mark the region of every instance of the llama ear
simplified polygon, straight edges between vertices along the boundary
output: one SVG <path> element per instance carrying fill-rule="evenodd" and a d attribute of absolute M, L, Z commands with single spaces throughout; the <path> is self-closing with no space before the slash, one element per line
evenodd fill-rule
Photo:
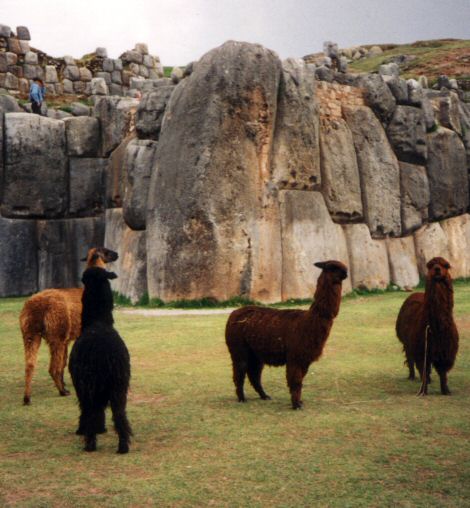
<path fill-rule="evenodd" d="M 107 275 L 106 275 L 108 279 L 112 280 L 118 278 L 117 274 L 113 272 L 106 272 Z"/>
<path fill-rule="evenodd" d="M 326 266 L 326 262 L 318 262 L 314 263 L 314 266 L 319 267 L 317 268 L 324 269 Z"/>

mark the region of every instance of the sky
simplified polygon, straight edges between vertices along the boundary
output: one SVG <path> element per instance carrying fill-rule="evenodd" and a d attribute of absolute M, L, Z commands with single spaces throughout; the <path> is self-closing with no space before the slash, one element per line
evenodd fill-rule
<path fill-rule="evenodd" d="M 448 37 L 470 39 L 470 0 L 213 0 L 0 0 L 0 24 L 8 25 L 14 30 L 20 25 L 29 27 L 32 39 L 30 45 L 55 57 L 69 55 L 78 58 L 100 46 L 107 47 L 109 57 L 115 58 L 139 42 L 147 43 L 151 54 L 158 55 L 165 66 L 184 65 L 199 58 L 209 50 L 229 40 L 235 40 L 259 43 L 277 52 L 281 58 L 299 57 L 322 50 L 324 41 L 331 40 L 343 47 L 364 44 L 413 42 L 418 40 Z"/>

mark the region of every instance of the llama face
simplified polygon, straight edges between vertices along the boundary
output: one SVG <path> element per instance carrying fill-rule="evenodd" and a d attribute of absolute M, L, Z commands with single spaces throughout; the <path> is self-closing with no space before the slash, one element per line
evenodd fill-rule
<path fill-rule="evenodd" d="M 436 257 L 428 261 L 427 265 L 428 273 L 427 275 L 428 279 L 436 280 L 436 281 L 445 279 L 450 278 L 450 272 L 449 274 L 450 265 L 448 261 L 441 257 Z"/>
<path fill-rule="evenodd" d="M 342 263 L 338 261 L 332 260 L 327 261 L 314 263 L 315 266 L 322 269 L 324 273 L 328 275 L 331 279 L 332 283 L 339 284 L 348 277 L 347 267 Z"/>
<path fill-rule="evenodd" d="M 118 254 L 114 251 L 111 250 L 104 247 L 99 247 L 97 248 L 91 248 L 88 252 L 87 257 L 80 261 L 87 261 L 88 266 L 99 266 L 104 268 L 105 264 L 118 260 Z"/>

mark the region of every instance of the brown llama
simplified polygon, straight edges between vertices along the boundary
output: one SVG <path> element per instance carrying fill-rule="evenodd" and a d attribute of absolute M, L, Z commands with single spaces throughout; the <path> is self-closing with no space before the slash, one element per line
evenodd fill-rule
<path fill-rule="evenodd" d="M 70 395 L 64 384 L 64 370 L 67 364 L 68 345 L 80 335 L 81 329 L 82 298 L 83 288 L 68 288 L 66 289 L 47 289 L 32 296 L 26 301 L 20 315 L 20 326 L 23 338 L 25 354 L 25 389 L 23 401 L 25 405 L 30 404 L 32 379 L 42 338 L 48 343 L 50 351 L 50 361 L 49 372 L 61 396 Z M 117 259 L 117 254 L 113 251 L 102 247 L 89 249 L 86 259 L 81 260 L 87 262 L 87 267 L 100 267 L 104 268 L 106 264 Z"/>
<path fill-rule="evenodd" d="M 453 366 L 457 354 L 459 338 L 457 329 L 453 317 L 453 290 L 452 281 L 449 271 L 450 265 L 443 257 L 436 257 L 427 262 L 427 270 L 425 292 L 415 293 L 409 296 L 403 304 L 398 315 L 396 325 L 396 333 L 403 346 L 409 371 L 409 379 L 415 379 L 415 364 L 418 369 L 422 383 L 421 388 L 417 395 L 427 395 L 429 382 L 432 365 L 436 370 L 440 379 L 440 387 L 442 395 L 451 395 L 447 382 L 447 374 Z"/>
<path fill-rule="evenodd" d="M 341 299 L 342 281 L 347 278 L 347 267 L 339 261 L 325 261 L 314 264 L 323 271 L 318 279 L 313 303 L 308 310 L 282 310 L 253 306 L 248 306 L 235 310 L 229 317 L 226 327 L 226 343 L 230 352 L 233 366 L 233 378 L 239 402 L 246 402 L 243 387 L 246 373 L 252 386 L 263 400 L 270 399 L 262 387 L 261 376 L 264 365 L 277 366 L 286 365 L 287 383 L 290 391 L 293 410 L 300 409 L 303 404 L 301 398 L 302 382 L 311 363 L 320 357 L 330 332 L 334 318 L 338 315 Z"/>

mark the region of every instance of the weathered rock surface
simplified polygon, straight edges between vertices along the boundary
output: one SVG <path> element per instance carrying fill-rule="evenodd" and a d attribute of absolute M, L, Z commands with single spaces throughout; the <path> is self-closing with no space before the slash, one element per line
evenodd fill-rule
<path fill-rule="evenodd" d="M 430 194 L 428 178 L 424 167 L 406 163 L 400 161 L 401 199 L 402 229 L 402 234 L 408 234 L 419 228 L 428 218 L 428 209 L 430 201 Z"/>
<path fill-rule="evenodd" d="M 322 191 L 329 211 L 334 220 L 338 222 L 350 222 L 361 220 L 363 216 L 359 172 L 352 134 L 346 122 L 341 119 L 328 121 L 323 119 L 320 128 L 321 164 L 322 174 Z"/>
<path fill-rule="evenodd" d="M 149 139 L 158 140 L 160 133 L 164 112 L 169 99 L 174 89 L 174 86 L 161 86 L 144 95 L 137 109 L 136 118 L 136 128 L 137 134 L 140 139 Z"/>
<path fill-rule="evenodd" d="M 96 217 L 94 218 L 86 218 L 48 221 L 42 220 L 37 221 L 38 240 L 38 262 L 39 266 L 38 285 L 39 291 L 48 288 L 81 287 L 81 276 L 86 264 L 80 260 L 85 257 L 89 248 L 103 245 L 104 237 L 104 217 Z"/>
<path fill-rule="evenodd" d="M 135 133 L 128 135 L 111 154 L 109 158 L 105 173 L 106 204 L 106 208 L 122 208 L 122 204 L 124 196 L 124 176 L 122 170 L 125 164 L 126 150 L 128 143 L 135 138 Z"/>
<path fill-rule="evenodd" d="M 150 297 L 159 297 L 165 300 L 211 296 L 223 300 L 240 294 L 265 301 L 280 301 L 281 252 L 272 250 L 272 245 L 280 245 L 279 211 L 275 191 L 270 184 L 270 155 L 272 148 L 278 90 L 282 67 L 276 54 L 258 45 L 234 42 L 228 42 L 206 54 L 197 64 L 193 73 L 176 87 L 167 106 L 157 152 L 156 170 L 152 175 L 148 201 L 147 228 L 148 280 Z"/>
<path fill-rule="evenodd" d="M 467 210 L 469 199 L 468 178 L 465 147 L 457 134 L 449 129 L 440 128 L 435 132 L 428 134 L 428 152 L 427 169 L 431 194 L 431 200 L 429 210 L 431 220 L 436 220 L 463 213 Z"/>
<path fill-rule="evenodd" d="M 37 291 L 38 275 L 37 257 L 36 226 L 35 221 L 29 220 L 16 220 L 0 218 L 0 297 L 13 296 L 19 296 L 33 293 Z"/>
<path fill-rule="evenodd" d="M 320 187 L 321 182 L 319 136 L 319 116 L 317 102 L 315 96 L 315 75 L 302 60 L 288 59 L 283 64 L 283 71 L 281 79 L 275 135 L 274 140 L 272 165 L 273 179 L 279 188 L 316 189 Z"/>
<path fill-rule="evenodd" d="M 419 277 L 413 236 L 400 238 L 390 238 L 386 240 L 391 274 L 391 281 L 402 289 L 410 290 L 419 284 Z"/>
<path fill-rule="evenodd" d="M 448 245 L 447 237 L 439 223 L 435 222 L 424 226 L 414 233 L 416 255 L 418 264 L 418 269 L 421 276 L 423 277 L 427 274 L 426 264 L 431 258 L 439 256 L 448 259 L 450 256 Z"/>
<path fill-rule="evenodd" d="M 331 259 L 336 259 L 348 265 L 349 261 L 345 237 L 342 228 L 331 219 L 322 194 L 318 192 L 283 190 L 279 194 L 282 234 L 282 299 L 297 298 L 312 298 L 321 271 L 313 266 L 315 262 Z M 343 283 L 343 294 L 351 291 L 351 279 L 347 278 Z"/>
<path fill-rule="evenodd" d="M 5 130 L 4 134 L 5 154 L 3 200 L 1 210 L 3 216 L 10 217 L 46 217 L 51 218 L 60 216 L 66 211 L 67 203 L 67 166 L 64 122 L 26 113 L 6 113 L 5 118 Z"/>
<path fill-rule="evenodd" d="M 118 278 L 111 282 L 113 290 L 129 298 L 134 305 L 148 292 L 147 287 L 146 236 L 145 231 L 134 231 L 127 227 L 123 219 L 122 209 L 110 209 L 106 211 L 106 223 L 105 246 L 118 252 L 119 257 L 116 262 L 109 264 L 109 269 L 117 272 Z"/>
<path fill-rule="evenodd" d="M 361 77 L 358 84 L 365 89 L 365 97 L 367 105 L 371 107 L 381 120 L 385 123 L 389 121 L 393 114 L 396 106 L 396 101 L 393 95 L 381 76 L 377 74 L 371 74 Z"/>
<path fill-rule="evenodd" d="M 155 165 L 155 159 L 157 147 L 157 142 L 149 140 L 141 140 L 133 139 L 127 146 L 124 166 L 123 170 L 124 184 L 123 216 L 126 223 L 132 230 L 141 230 L 145 229 L 146 221 L 146 206 L 151 174 Z"/>
<path fill-rule="evenodd" d="M 70 158 L 70 196 L 69 213 L 80 217 L 97 215 L 104 212 L 105 199 L 104 178 L 104 172 L 108 162 L 106 159 L 92 158 Z"/>
<path fill-rule="evenodd" d="M 20 112 L 22 111 L 17 102 L 12 96 L 4 94 L 0 94 L 0 115 L 3 113 L 16 112 Z"/>
<path fill-rule="evenodd" d="M 343 226 L 346 238 L 348 248 L 350 273 L 353 288 L 362 289 L 384 289 L 390 284 L 390 274 L 386 244 L 386 240 L 373 240 L 366 224 L 352 224 Z"/>
<path fill-rule="evenodd" d="M 100 135 L 100 127 L 99 122 L 96 118 L 83 116 L 78 117 L 71 117 L 64 120 L 67 143 L 67 152 L 69 156 L 76 157 L 96 157 L 99 151 Z"/>
<path fill-rule="evenodd" d="M 138 100 L 130 98 L 123 98 L 114 96 L 112 97 L 100 97 L 95 105 L 94 116 L 100 120 L 101 130 L 101 142 L 102 156 L 106 157 L 117 147 L 130 131 L 134 116 L 139 103 Z"/>
<path fill-rule="evenodd" d="M 447 259 L 451 266 L 451 273 L 453 278 L 466 277 L 470 277 L 470 215 L 465 214 L 460 216 L 444 220 L 440 224 L 447 238 L 447 242 L 449 254 Z"/>
<path fill-rule="evenodd" d="M 400 178 L 398 162 L 387 140 L 384 130 L 370 108 L 363 106 L 343 107 L 343 112 L 347 123 L 351 131 L 355 147 L 358 165 L 361 177 L 361 187 L 365 218 L 373 237 L 378 237 L 385 235 L 400 236 L 401 231 L 400 202 Z"/>
<path fill-rule="evenodd" d="M 399 160 L 402 161 L 417 164 L 423 164 L 427 157 L 426 134 L 426 128 L 423 115 L 421 109 L 409 106 L 404 106 L 398 105 L 386 130 L 389 139 Z"/>

